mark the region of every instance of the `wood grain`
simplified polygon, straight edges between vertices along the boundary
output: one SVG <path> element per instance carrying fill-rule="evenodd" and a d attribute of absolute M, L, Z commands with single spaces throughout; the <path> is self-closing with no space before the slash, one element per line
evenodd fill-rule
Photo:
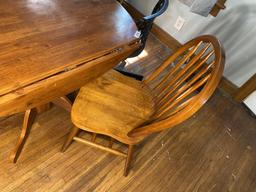
<path fill-rule="evenodd" d="M 50 1 L 33 1 L 21 0 L 17 2 L 7 0 L 0 2 L 0 75 L 1 79 L 0 84 L 0 116 L 7 116 L 21 112 L 26 111 L 22 131 L 17 145 L 11 158 L 15 162 L 16 162 L 28 134 L 29 130 L 31 112 L 36 108 L 38 112 L 42 112 L 49 108 L 49 103 L 52 102 L 63 107 L 69 112 L 71 109 L 71 104 L 64 96 L 78 89 L 91 80 L 101 75 L 112 68 L 138 48 L 139 45 L 134 35 L 137 29 L 136 25 L 130 16 L 118 2 L 111 0 L 96 1 L 92 0 L 85 2 L 81 0 L 69 1 L 62 0 Z"/>
<path fill-rule="evenodd" d="M 64 96 L 57 98 L 53 100 L 52 99 L 52 103 L 65 109 L 67 112 L 71 112 L 73 102 L 72 104 L 72 102 L 67 96 Z"/>
<path fill-rule="evenodd" d="M 182 46 L 182 44 L 168 33 L 165 31 L 160 27 L 156 24 L 154 22 L 151 30 L 152 34 L 156 35 L 158 39 L 159 40 L 169 47 L 172 51 L 176 51 L 178 48 Z M 144 15 L 129 3 L 125 1 L 122 4 L 125 8 L 131 15 L 134 19 L 136 21 L 137 21 L 143 17 L 146 15 Z"/>
<path fill-rule="evenodd" d="M 195 116 L 178 127 L 152 136 L 137 146 L 134 156 L 135 160 L 128 177 L 122 177 L 124 164 L 124 159 L 78 143 L 74 143 L 65 154 L 60 152 L 61 147 L 72 125 L 69 114 L 61 108 L 55 106 L 50 110 L 37 117 L 18 164 L 9 163 L 10 148 L 14 146 L 22 121 L 23 115 L 19 114 L 0 119 L 0 149 L 1 153 L 0 160 L 0 187 L 2 192 L 37 192 L 41 191 L 58 192 L 86 192 L 90 191 L 133 192 L 138 192 L 138 189 L 144 192 L 168 192 L 172 191 L 179 192 L 192 192 L 199 191 L 224 192 L 228 191 L 237 192 L 254 192 L 256 187 L 256 166 L 255 162 L 256 156 L 256 120 L 249 116 L 240 104 L 235 103 L 220 92 L 216 92 L 213 98 Z M 127 66 L 131 69 L 146 75 L 170 54 L 170 50 L 151 35 L 145 50 L 150 54 Z M 108 144 L 108 139 L 99 137 L 96 142 Z M 122 144 L 114 143 L 114 148 L 123 149 Z M 92 134 L 82 134 L 81 137 L 90 139 Z"/>
<path fill-rule="evenodd" d="M 131 137 L 142 136 L 146 136 L 159 131 L 172 128 L 182 122 L 189 118 L 201 108 L 209 99 L 217 87 L 221 79 L 224 68 L 225 60 L 225 53 L 222 48 L 220 43 L 214 36 L 203 35 L 205 36 L 200 36 L 186 43 L 170 56 L 151 74 L 142 81 L 150 87 L 155 96 L 155 101 L 157 108 L 153 118 L 142 126 L 134 129 L 127 135 Z M 173 113 L 180 105 L 185 106 L 175 114 Z M 205 68 L 201 69 L 203 64 Z M 199 70 L 206 71 L 203 73 Z M 208 50 L 209 54 L 205 54 Z M 188 99 L 191 103 L 187 103 Z M 182 104 L 186 101 L 186 105 Z M 180 84 L 179 87 L 175 85 Z"/>
<path fill-rule="evenodd" d="M 233 98 L 234 98 L 236 94 L 239 89 L 238 87 L 229 80 L 227 78 L 223 77 L 219 85 L 219 89 L 223 92 L 229 95 Z"/>
<path fill-rule="evenodd" d="M 72 108 L 71 115 L 71 119 L 75 126 L 71 131 L 66 142 L 64 144 L 63 149 L 70 145 L 72 137 L 76 141 L 116 154 L 120 154 L 120 152 L 104 146 L 95 143 L 96 134 L 102 134 L 115 139 L 129 146 L 126 158 L 126 162 L 124 172 L 124 176 L 128 176 L 131 161 L 132 159 L 133 145 L 137 144 L 153 133 L 172 128 L 188 119 L 198 111 L 209 99 L 217 87 L 223 72 L 225 61 L 225 55 L 218 40 L 214 36 L 206 35 L 196 38 L 186 43 L 170 56 L 143 81 L 138 81 L 124 75 L 114 70 L 111 70 L 95 80 L 88 83 L 81 88 Z M 92 141 L 85 140 L 74 136 L 78 129 L 94 133 Z"/>
<path fill-rule="evenodd" d="M 103 55 L 115 49 L 128 44 L 135 39 L 134 34 L 137 29 L 135 24 L 132 19 L 119 3 L 113 0 L 108 0 L 96 1 L 92 0 L 86 1 L 81 0 L 71 1 L 62 0 L 48 1 L 34 1 L 20 0 L 19 2 L 8 0 L 0 2 L 1 17 L 0 18 L 0 74 L 1 78 L 0 85 L 0 96 L 56 74 L 63 70 L 67 70 L 76 66 Z"/>
<path fill-rule="evenodd" d="M 225 4 L 227 0 L 217 0 L 217 2 L 212 9 L 210 13 L 212 15 L 215 17 L 219 14 L 220 11 L 225 9 L 226 8 Z"/>
<path fill-rule="evenodd" d="M 125 46 L 121 51 L 117 51 L 94 60 L 87 63 L 84 63 L 68 71 L 64 71 L 62 72 L 47 78 L 15 91 L 0 97 L 0 116 L 5 116 L 24 111 L 24 110 L 33 108 L 46 103 L 50 102 L 56 98 L 67 94 L 79 88 L 86 83 L 102 74 L 116 65 L 120 61 L 121 61 L 134 51 L 139 46 L 136 44 L 129 46 Z"/>
<path fill-rule="evenodd" d="M 111 70 L 102 76 L 89 83 L 82 87 L 72 107 L 71 118 L 74 125 L 83 130 L 89 131 L 94 133 L 107 135 L 118 140 L 119 141 L 128 144 L 136 143 L 143 138 L 129 138 L 127 135 L 130 131 L 144 123 L 146 121 L 150 119 L 154 112 L 154 106 L 153 97 L 149 88 L 143 86 L 140 81 L 135 80 L 121 74 L 115 70 Z M 100 121 L 96 120 L 100 117 Z"/>
<path fill-rule="evenodd" d="M 161 28 L 156 24 L 154 23 L 151 31 L 161 42 L 167 46 L 170 50 L 175 51 L 180 47 L 183 45 L 177 40 L 168 33 Z M 228 94 L 232 97 L 234 98 L 235 97 L 235 93 L 238 91 L 238 87 L 231 82 L 226 78 L 225 79 L 224 75 L 219 85 L 219 88 L 223 91 Z M 144 16 L 141 12 L 140 12 L 128 2 L 124 1 L 122 4 L 127 10 L 135 20 L 138 20 Z M 216 5 L 213 10 L 212 14 L 218 14 L 218 13 L 220 10 Z M 225 3 L 225 0 L 220 0 L 220 3 Z"/>
<path fill-rule="evenodd" d="M 34 121 L 36 113 L 36 109 L 26 110 L 24 117 L 23 124 L 20 136 L 19 135 L 18 141 L 15 148 L 10 157 L 11 161 L 15 164 L 22 150 L 26 140 L 29 135 L 29 133 Z"/>
<path fill-rule="evenodd" d="M 251 94 L 255 91 L 256 91 L 256 74 L 254 74 L 245 84 L 238 89 L 236 93 L 235 98 L 237 101 L 241 102 L 245 99 Z"/>

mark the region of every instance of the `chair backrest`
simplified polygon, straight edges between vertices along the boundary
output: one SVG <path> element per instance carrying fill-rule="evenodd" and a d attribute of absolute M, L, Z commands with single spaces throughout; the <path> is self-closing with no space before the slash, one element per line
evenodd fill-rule
<path fill-rule="evenodd" d="M 151 120 L 140 127 L 136 128 L 129 133 L 129 136 L 134 137 L 139 136 L 143 136 L 169 128 L 170 128 L 184 121 L 190 117 L 202 107 L 214 92 L 222 76 L 225 62 L 225 55 L 218 40 L 214 36 L 207 35 L 201 36 L 190 41 L 180 48 L 143 81 L 145 84 L 150 87 L 155 96 L 155 113 Z"/>
<path fill-rule="evenodd" d="M 153 10 L 151 15 L 143 17 L 143 18 L 136 22 L 138 29 L 141 33 L 140 37 L 141 41 L 141 45 L 139 49 L 137 50 L 132 54 L 128 57 L 135 57 L 139 55 L 143 50 L 145 47 L 148 36 L 152 27 L 153 23 L 155 19 L 156 18 L 164 13 L 167 9 L 169 5 L 169 0 L 159 0 L 155 6 Z"/>

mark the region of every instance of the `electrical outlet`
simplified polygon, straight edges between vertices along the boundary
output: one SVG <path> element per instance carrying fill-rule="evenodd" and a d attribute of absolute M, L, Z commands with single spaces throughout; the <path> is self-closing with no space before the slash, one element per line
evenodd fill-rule
<path fill-rule="evenodd" d="M 180 16 L 179 15 L 174 26 L 178 31 L 180 31 L 182 27 L 183 27 L 185 23 L 185 19 Z"/>

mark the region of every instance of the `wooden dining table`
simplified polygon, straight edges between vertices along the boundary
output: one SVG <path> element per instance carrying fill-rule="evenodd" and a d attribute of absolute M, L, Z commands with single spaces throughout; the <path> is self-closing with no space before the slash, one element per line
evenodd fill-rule
<path fill-rule="evenodd" d="M 16 146 L 11 155 L 11 161 L 16 162 L 21 151 L 33 120 L 35 112 L 45 107 L 50 102 L 57 104 L 68 110 L 71 108 L 71 104 L 65 95 L 74 91 L 93 79 L 101 75 L 115 66 L 121 61 L 128 57 L 131 53 L 137 49 L 139 45 L 139 40 L 134 36 L 137 30 L 136 25 L 133 20 L 123 7 L 116 0 L 6 0 L 0 2 L 0 111 L 0 117 L 9 116 L 18 113 L 25 113 L 23 124 Z"/>

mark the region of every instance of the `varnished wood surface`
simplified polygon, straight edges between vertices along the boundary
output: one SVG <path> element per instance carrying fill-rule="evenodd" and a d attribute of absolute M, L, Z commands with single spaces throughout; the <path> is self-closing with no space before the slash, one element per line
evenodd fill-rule
<path fill-rule="evenodd" d="M 0 74 L 1 78 L 0 85 L 0 96 L 9 92 L 27 85 L 69 68 L 75 66 L 99 56 L 103 55 L 113 49 L 128 44 L 135 39 L 134 34 L 136 30 L 136 26 L 129 14 L 114 0 L 73 0 L 69 1 L 63 0 L 42 1 L 32 0 L 19 0 L 17 1 L 8 0 L 4 1 L 0 1 L 0 9 L 1 13 L 0 22 Z"/>
<path fill-rule="evenodd" d="M 239 88 L 236 94 L 235 99 L 240 102 L 241 102 L 245 99 L 251 94 L 255 91 L 256 91 L 256 74 L 254 74 L 244 85 Z"/>
<path fill-rule="evenodd" d="M 254 192 L 256 187 L 256 166 L 255 162 L 256 156 L 256 133 L 255 120 L 247 114 L 243 107 L 235 103 L 217 92 L 201 111 L 188 121 L 176 128 L 150 137 L 137 147 L 135 151 L 135 161 L 132 170 L 126 178 L 122 177 L 123 171 L 124 159 L 80 144 L 76 142 L 68 149 L 68 153 L 61 153 L 60 150 L 68 132 L 72 126 L 69 114 L 62 109 L 55 107 L 38 117 L 35 122 L 18 164 L 15 165 L 9 162 L 9 149 L 14 146 L 23 115 L 15 115 L 8 118 L 2 118 L 0 122 L 0 149 L 1 153 L 0 160 L 0 184 L 1 192 L 37 192 L 41 191 L 58 192 L 102 192 L 106 191 L 115 192 L 138 192 L 138 190 L 148 192 L 154 191 L 165 192 L 203 192 L 207 191 L 216 192 Z M 141 59 L 137 68 L 136 62 L 127 66 L 137 72 L 146 73 L 163 60 L 171 52 L 155 39 L 150 37 L 146 51 L 151 55 Z M 108 143 L 108 140 L 100 140 L 96 142 Z M 90 139 L 92 135 L 82 135 Z M 119 149 L 124 148 L 119 145 L 115 145 Z M 150 68 L 145 69 L 143 63 Z"/>
<path fill-rule="evenodd" d="M 10 157 L 10 160 L 14 163 L 16 163 L 22 150 L 27 138 L 28 138 L 30 131 L 31 128 L 35 119 L 37 114 L 41 114 L 45 112 L 50 109 L 51 105 L 51 103 L 47 103 L 47 104 L 31 109 L 25 111 L 22 128 L 21 131 L 18 141 Z M 52 103 L 60 107 L 69 112 L 71 112 L 72 104 L 72 102 L 65 96 L 62 97 L 54 100 L 53 99 Z"/>
<path fill-rule="evenodd" d="M 215 36 L 206 35 L 200 36 L 186 43 L 174 53 L 169 56 L 159 67 L 141 81 L 137 81 L 118 72 L 112 69 L 103 75 L 81 87 L 73 105 L 71 113 L 71 119 L 75 126 L 71 131 L 64 145 L 63 149 L 70 145 L 70 138 L 72 138 L 77 128 L 87 131 L 92 132 L 95 138 L 95 134 L 102 134 L 115 139 L 125 144 L 129 145 L 125 167 L 124 176 L 128 175 L 131 160 L 132 160 L 132 145 L 136 145 L 144 138 L 154 133 L 173 128 L 186 120 L 196 113 L 209 99 L 215 91 L 222 76 L 225 62 L 225 54 L 218 40 Z M 73 140 L 111 152 L 112 150 L 89 141 L 82 139 L 77 136 Z"/>
<path fill-rule="evenodd" d="M 24 115 L 23 123 L 20 136 L 18 139 L 18 141 L 15 148 L 10 157 L 10 160 L 15 164 L 22 150 L 26 140 L 29 135 L 30 130 L 33 124 L 36 114 L 36 109 L 30 109 L 32 110 L 27 110 Z"/>
<path fill-rule="evenodd" d="M 154 23 L 151 31 L 157 38 L 173 51 L 177 50 L 182 44 L 177 40 L 165 31 L 158 26 L 158 25 Z M 219 85 L 219 88 L 222 90 L 227 94 L 234 98 L 235 96 L 235 94 L 238 90 L 238 88 L 231 82 L 226 78 L 225 79 L 224 75 Z M 138 20 L 144 16 L 144 15 L 135 8 L 130 4 L 128 2 L 124 1 L 122 5 L 125 7 L 125 8 L 131 15 L 135 20 Z M 215 9 L 214 7 L 214 12 L 219 12 L 220 9 L 219 8 Z M 220 0 L 222 2 L 219 2 L 224 4 L 225 0 Z"/>
<path fill-rule="evenodd" d="M 109 152 L 116 155 L 126 157 L 126 161 L 124 171 L 124 176 L 128 175 L 130 169 L 130 165 L 132 161 L 133 148 L 133 144 L 136 144 L 141 141 L 143 137 L 130 138 L 128 135 L 134 128 L 139 127 L 150 119 L 155 112 L 155 107 L 154 98 L 149 87 L 142 83 L 142 82 L 126 76 L 113 69 L 103 75 L 81 87 L 79 92 L 72 107 L 71 115 L 72 123 L 77 127 L 73 127 L 68 137 L 63 146 L 64 152 L 66 148 L 72 140 Z M 126 153 L 112 148 L 113 141 L 110 141 L 108 148 L 95 142 L 97 134 L 102 134 L 111 138 L 110 140 L 116 139 L 117 141 L 130 145 Z M 92 132 L 92 137 L 91 141 L 83 139 L 78 136 L 74 137 L 77 130 L 77 128 L 86 131 Z"/>
<path fill-rule="evenodd" d="M 84 84 L 106 72 L 128 56 L 138 47 L 134 34 L 137 28 L 134 22 L 128 13 L 124 10 L 120 4 L 113 0 L 96 1 L 94 0 L 84 1 L 80 0 L 68 1 L 63 0 L 43 1 L 31 0 L 9 1 L 0 1 L 0 75 L 1 79 L 0 84 L 0 117 L 26 111 L 23 128 L 16 147 L 11 158 L 15 163 L 28 134 L 30 111 L 36 108 L 40 111 L 44 111 L 49 104 L 47 103 L 52 102 L 65 107 L 66 110 L 70 111 L 71 105 L 66 99 L 62 100 L 55 100 L 78 89 Z"/>
<path fill-rule="evenodd" d="M 174 51 L 179 48 L 182 44 L 168 33 L 161 28 L 155 23 L 154 22 L 151 30 L 152 34 L 153 34 L 162 42 L 166 45 L 173 51 Z M 125 8 L 130 14 L 134 19 L 135 20 L 137 21 L 145 16 L 146 15 L 144 15 L 129 3 L 126 1 L 125 0 L 122 4 Z"/>
<path fill-rule="evenodd" d="M 226 4 L 226 0 L 217 0 L 216 4 L 215 4 L 210 13 L 212 15 L 215 17 L 219 14 L 220 11 L 226 9 L 225 2 Z"/>
<path fill-rule="evenodd" d="M 23 88 L 0 97 L 0 116 L 4 116 L 9 115 L 16 113 L 42 105 L 48 102 L 51 102 L 58 97 L 60 97 L 78 89 L 85 84 L 91 80 L 101 75 L 116 65 L 125 58 L 138 48 L 137 44 L 122 47 L 121 51 L 116 51 L 87 63 L 82 64 L 72 69 L 55 75 L 32 84 Z"/>
<path fill-rule="evenodd" d="M 186 43 L 165 60 L 161 65 L 143 80 L 144 84 L 149 86 L 153 93 L 156 106 L 156 110 L 153 117 L 143 125 L 135 128 L 127 135 L 131 137 L 144 136 L 167 129 L 172 128 L 182 122 L 194 115 L 209 99 L 217 88 L 223 73 L 225 62 L 225 53 L 221 46 L 220 42 L 214 36 L 204 35 L 205 36 L 200 36 Z"/>
<path fill-rule="evenodd" d="M 102 192 L 106 191 L 117 192 L 138 192 L 138 188 L 146 192 L 156 191 L 165 192 L 175 191 L 180 192 L 186 191 L 191 192 L 202 191 L 225 192 L 229 190 L 235 192 L 253 192 L 256 186 L 255 179 L 256 138 L 255 119 L 249 117 L 242 107 L 235 104 L 217 92 L 215 96 L 197 116 L 175 129 L 152 136 L 136 148 L 134 166 L 126 179 L 123 175 L 124 159 L 78 143 L 73 143 L 66 153 L 61 153 L 60 150 L 68 132 L 72 125 L 68 114 L 62 109 L 54 108 L 38 117 L 35 123 L 18 164 L 14 165 L 8 161 L 9 151 L 8 147 L 12 147 L 16 140 L 16 134 L 22 121 L 22 116 L 18 115 L 13 116 L 0 123 L 1 152 L 0 167 L 1 191 L 29 192 L 42 191 L 56 192 L 60 191 L 71 192 L 86 192 L 91 191 Z M 98 139 L 98 142 L 108 143 L 107 141 Z M 227 117 L 226 113 L 233 114 Z M 91 134 L 84 137 L 90 138 Z M 7 140 L 6 135 L 10 136 Z"/>
<path fill-rule="evenodd" d="M 80 129 L 96 133 L 107 135 L 120 141 L 127 144 L 131 144 L 139 142 L 144 137 L 136 138 L 129 138 L 128 133 L 145 122 L 149 120 L 155 111 L 154 100 L 150 89 L 142 84 L 141 82 L 125 76 L 114 70 L 111 70 L 102 76 L 92 81 L 81 88 L 73 105 L 71 114 L 72 122 Z M 100 121 L 96 120 L 100 118 Z"/>
<path fill-rule="evenodd" d="M 230 81 L 227 78 L 223 77 L 219 85 L 219 89 L 224 93 L 225 93 L 229 95 L 233 98 L 234 98 L 239 89 L 239 88 Z"/>

